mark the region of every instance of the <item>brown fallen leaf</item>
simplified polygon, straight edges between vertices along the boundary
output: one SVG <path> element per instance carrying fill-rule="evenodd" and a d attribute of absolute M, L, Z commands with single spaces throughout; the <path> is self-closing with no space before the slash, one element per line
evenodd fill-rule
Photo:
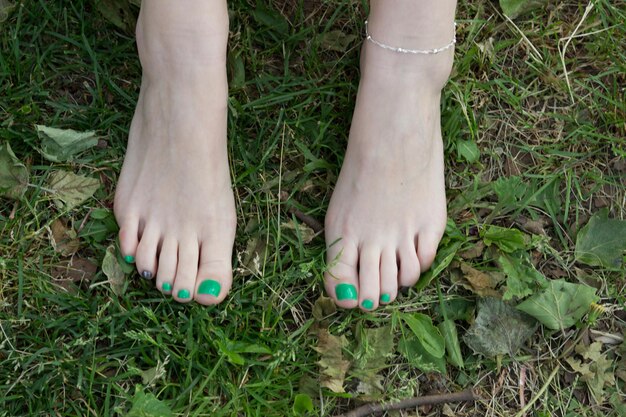
<path fill-rule="evenodd" d="M 459 283 L 465 287 L 465 288 L 482 297 L 501 297 L 499 292 L 495 290 L 497 286 L 504 278 L 498 274 L 492 274 L 480 271 L 472 267 L 466 263 L 461 263 L 461 272 L 462 271 L 464 280 Z"/>
<path fill-rule="evenodd" d="M 61 219 L 57 219 L 49 226 L 49 233 L 51 245 L 55 251 L 63 256 L 72 256 L 77 252 L 80 246 L 80 241 L 77 237 L 76 231 L 68 227 L 65 221 Z"/>
<path fill-rule="evenodd" d="M 98 268 L 97 264 L 86 258 L 73 257 L 54 266 L 51 270 L 51 275 L 53 279 L 53 284 L 57 285 L 70 292 L 75 293 L 77 289 L 74 284 L 83 281 L 91 281 L 94 277 Z"/>
<path fill-rule="evenodd" d="M 485 248 L 485 245 L 483 241 L 476 241 L 472 246 L 472 247 L 464 251 L 459 253 L 459 254 L 463 259 L 468 260 L 474 259 L 479 257 L 482 255 Z"/>
<path fill-rule="evenodd" d="M 322 356 L 318 362 L 321 372 L 320 382 L 322 386 L 327 388 L 336 393 L 340 393 L 345 392 L 343 386 L 346 373 L 350 366 L 350 362 L 344 358 L 342 350 L 348 343 L 345 336 L 338 337 L 330 334 L 326 328 L 318 328 L 318 346 L 313 348 Z"/>

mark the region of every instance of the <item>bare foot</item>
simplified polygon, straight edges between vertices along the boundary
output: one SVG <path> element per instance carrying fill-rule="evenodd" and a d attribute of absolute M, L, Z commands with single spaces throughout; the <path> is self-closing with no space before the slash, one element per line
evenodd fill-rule
<path fill-rule="evenodd" d="M 440 124 L 440 92 L 450 73 L 453 55 L 452 49 L 438 55 L 406 55 L 386 50 L 366 41 L 361 62 L 362 73 L 346 155 L 326 219 L 327 262 L 330 267 L 324 278 L 327 292 L 340 307 L 371 310 L 395 300 L 399 287 L 414 286 L 422 272 L 428 269 L 432 263 L 446 224 L 446 209 L 443 152 Z"/>
<path fill-rule="evenodd" d="M 184 8 L 168 0 L 151 0 L 143 4 L 137 29 L 137 41 L 143 72 L 140 96 L 131 126 L 128 147 L 115 196 L 115 215 L 120 227 L 120 244 L 122 253 L 129 262 L 136 261 L 138 272 L 146 279 L 156 278 L 156 285 L 163 293 L 172 294 L 177 301 L 187 302 L 193 299 L 202 304 L 216 304 L 223 300 L 232 285 L 232 250 L 236 225 L 236 214 L 229 172 L 226 141 L 227 102 L 226 51 L 228 32 L 228 16 L 225 2 L 214 0 L 189 0 Z"/>

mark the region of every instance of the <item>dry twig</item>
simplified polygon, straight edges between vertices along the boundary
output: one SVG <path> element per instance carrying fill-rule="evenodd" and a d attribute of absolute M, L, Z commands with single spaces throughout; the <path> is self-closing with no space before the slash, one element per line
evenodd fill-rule
<path fill-rule="evenodd" d="M 477 398 L 472 390 L 468 389 L 460 392 L 440 394 L 410 398 L 396 403 L 388 404 L 366 404 L 338 417 L 363 417 L 387 411 L 404 409 L 417 407 L 423 405 L 430 405 L 446 403 L 473 401 Z"/>

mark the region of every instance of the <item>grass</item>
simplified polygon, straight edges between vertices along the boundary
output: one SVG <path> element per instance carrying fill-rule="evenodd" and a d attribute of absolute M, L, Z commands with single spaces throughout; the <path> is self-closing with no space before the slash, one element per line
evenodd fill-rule
<path fill-rule="evenodd" d="M 178 304 L 160 295 L 150 284 L 130 274 L 120 297 L 113 292 L 99 266 L 117 231 L 111 212 L 115 184 L 122 162 L 128 130 L 139 89 L 140 71 L 132 34 L 112 26 L 87 0 L 50 2 L 23 1 L 0 26 L 0 136 L 31 169 L 30 186 L 22 201 L 0 199 L 0 416 L 71 415 L 124 415 L 132 405 L 136 387 L 154 394 L 180 416 L 290 416 L 297 392 L 312 395 L 318 415 L 335 415 L 359 404 L 354 377 L 345 384 L 349 394 L 336 394 L 325 388 L 310 389 L 320 376 L 313 306 L 323 292 L 324 246 L 323 236 L 307 237 L 310 231 L 286 210 L 291 206 L 322 221 L 341 164 L 358 80 L 359 36 L 365 14 L 364 1 L 273 1 L 263 8 L 248 0 L 231 0 L 229 147 L 238 207 L 235 286 L 223 305 L 213 308 Z M 559 1 L 510 22 L 494 2 L 480 1 L 458 4 L 459 39 L 454 72 L 445 92 L 442 107 L 446 151 L 449 216 L 458 228 L 462 254 L 481 242 L 480 231 L 489 224 L 520 229 L 539 238 L 526 252 L 545 277 L 596 286 L 607 312 L 595 322 L 552 334 L 541 328 L 518 356 L 497 362 L 478 356 L 462 343 L 465 370 L 448 366 L 446 374 L 419 371 L 396 352 L 382 371 L 383 401 L 475 386 L 482 398 L 474 404 L 450 405 L 454 415 L 510 416 L 522 409 L 519 379 L 525 374 L 525 403 L 547 384 L 547 388 L 529 415 L 589 416 L 618 414 L 617 404 L 624 399 L 622 380 L 608 390 L 615 398 L 595 405 L 582 382 L 563 360 L 574 340 L 593 341 L 599 333 L 624 334 L 624 270 L 613 272 L 574 262 L 576 233 L 599 208 L 607 208 L 613 218 L 626 219 L 626 47 L 626 3 L 598 0 L 585 16 L 586 2 Z M 406 292 L 396 303 L 368 315 L 357 311 L 331 312 L 324 321 L 331 333 L 354 341 L 358 326 L 375 327 L 395 322 L 400 312 L 422 312 L 437 318 L 438 292 L 433 284 L 423 290 Z M 100 143 L 71 164 L 52 164 L 40 157 L 34 124 L 99 132 Z M 59 210 L 44 190 L 51 171 L 64 169 L 101 179 L 101 187 L 87 203 L 71 211 Z M 50 229 L 58 218 L 78 233 L 80 248 L 72 258 L 86 275 L 65 281 L 69 259 L 50 246 Z M 440 275 L 441 295 L 445 301 L 466 300 L 473 306 L 478 297 L 462 285 L 455 262 Z M 502 205 L 494 193 L 495 180 L 519 176 L 531 197 Z M 464 261 L 483 271 L 498 270 L 487 255 L 467 256 Z M 463 144 L 476 144 L 480 156 L 474 161 L 463 153 Z M 420 415 L 443 415 L 444 408 L 420 408 Z M 460 335 L 470 324 L 459 320 Z M 555 367 L 562 367 L 553 379 L 548 378 Z"/>

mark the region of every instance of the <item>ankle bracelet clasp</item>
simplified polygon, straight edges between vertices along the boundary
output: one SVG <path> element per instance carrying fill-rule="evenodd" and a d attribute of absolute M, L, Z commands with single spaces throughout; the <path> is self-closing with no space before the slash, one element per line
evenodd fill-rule
<path fill-rule="evenodd" d="M 458 23 L 454 22 L 454 33 L 452 41 L 443 47 L 424 50 L 414 49 L 407 49 L 399 47 L 390 46 L 382 43 L 372 38 L 368 30 L 368 22 L 366 19 L 365 24 L 366 39 L 376 45 L 382 48 L 395 52 L 407 54 L 423 54 L 421 55 L 437 54 L 445 51 L 453 47 L 456 43 L 456 28 L 457 24 Z"/>

